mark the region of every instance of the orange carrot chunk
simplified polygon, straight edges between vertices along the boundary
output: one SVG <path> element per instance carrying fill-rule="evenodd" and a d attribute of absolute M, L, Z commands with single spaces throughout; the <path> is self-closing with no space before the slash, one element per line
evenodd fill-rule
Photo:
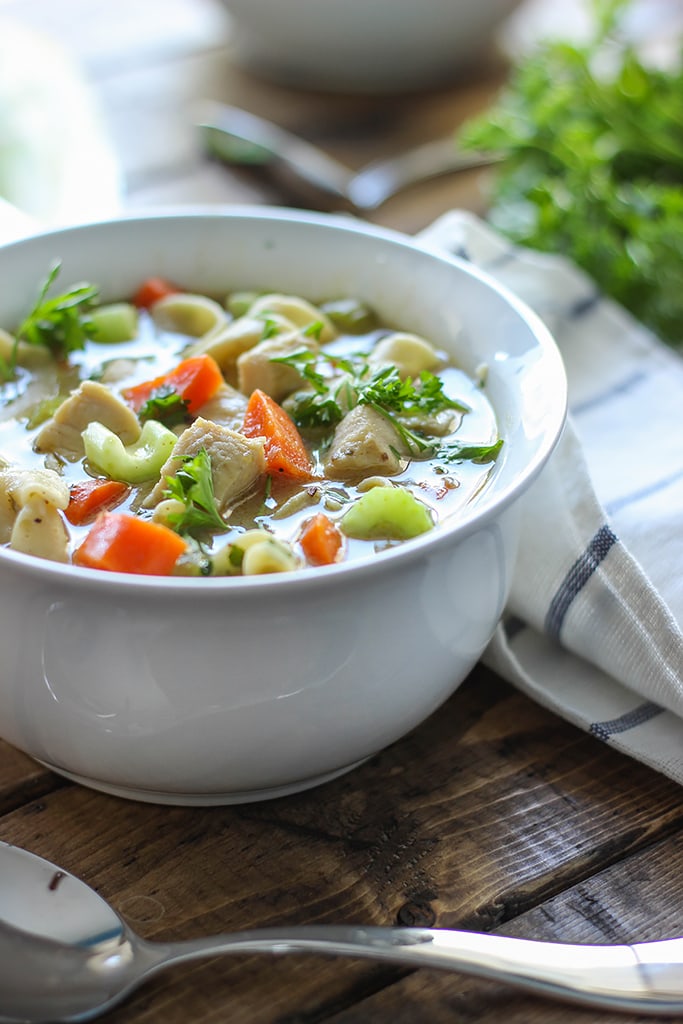
<path fill-rule="evenodd" d="M 242 431 L 248 437 L 265 437 L 265 446 L 266 470 L 268 474 L 285 476 L 297 480 L 311 480 L 314 475 L 314 468 L 307 450 L 296 426 L 285 410 L 263 391 L 256 389 L 250 396 L 246 410 Z"/>
<path fill-rule="evenodd" d="M 338 560 L 342 546 L 342 536 L 336 525 L 323 513 L 319 512 L 305 523 L 300 538 L 301 547 L 308 561 L 315 565 L 325 565 L 332 564 Z"/>
<path fill-rule="evenodd" d="M 125 400 L 136 412 L 158 391 L 163 388 L 177 393 L 187 404 L 187 412 L 193 415 L 208 401 L 214 396 L 224 381 L 220 368 L 211 355 L 203 354 L 182 361 L 172 370 L 165 374 L 126 389 L 122 393 Z"/>
<path fill-rule="evenodd" d="M 75 565 L 118 572 L 151 575 L 170 575 L 179 557 L 186 550 L 186 542 L 177 534 L 166 526 L 141 519 L 127 513 L 101 512 L 83 541 L 74 553 L 73 560 Z"/>
<path fill-rule="evenodd" d="M 73 525 L 81 525 L 94 518 L 99 512 L 110 509 L 121 502 L 130 489 L 126 483 L 105 478 L 89 478 L 73 484 L 70 488 L 70 498 L 65 513 L 67 520 Z"/>
<path fill-rule="evenodd" d="M 142 283 L 133 297 L 133 304 L 139 308 L 148 309 L 161 299 L 169 295 L 178 293 L 179 289 L 167 280 L 161 277 L 150 277 Z"/>

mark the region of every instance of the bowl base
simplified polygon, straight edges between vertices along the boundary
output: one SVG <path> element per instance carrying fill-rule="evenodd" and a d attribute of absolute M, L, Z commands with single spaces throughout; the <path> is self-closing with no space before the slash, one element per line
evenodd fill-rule
<path fill-rule="evenodd" d="M 194 792 L 171 792 L 134 788 L 85 777 L 69 771 L 43 760 L 35 759 L 42 765 L 62 777 L 91 789 L 121 798 L 155 804 L 181 806 L 221 806 L 264 801 L 292 795 L 318 786 L 333 780 L 355 769 L 367 761 L 368 757 L 333 771 L 280 786 L 244 791 L 198 793 Z"/>

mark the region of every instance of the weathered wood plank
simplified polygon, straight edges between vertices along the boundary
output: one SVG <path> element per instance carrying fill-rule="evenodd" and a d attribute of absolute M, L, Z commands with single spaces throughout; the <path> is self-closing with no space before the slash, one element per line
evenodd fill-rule
<path fill-rule="evenodd" d="M 54 774 L 5 742 L 0 739 L 0 824 L 2 815 L 67 784 Z"/>
<path fill-rule="evenodd" d="M 422 727 L 356 771 L 320 789 L 269 803 L 214 809 L 164 808 L 122 801 L 72 785 L 1 818 L 2 838 L 33 848 L 95 884 L 148 937 L 178 937 L 286 922 L 430 923 L 490 930 L 593 874 L 633 850 L 647 848 L 683 826 L 680 789 L 550 715 L 481 669 L 455 697 Z M 187 966 L 134 998 L 113 1020 L 137 1022 L 155 1019 L 211 1021 L 228 1012 L 234 1022 L 270 1022 L 296 1015 L 313 1021 L 384 987 L 401 974 L 369 964 L 317 961 L 315 972 L 303 961 L 253 959 Z"/>
<path fill-rule="evenodd" d="M 503 934 L 559 942 L 609 944 L 650 941 L 683 933 L 683 906 L 680 893 L 680 880 L 683 869 L 683 833 L 678 833 L 580 883 L 496 930 Z M 475 1021 L 479 1024 L 498 1024 L 503 1020 L 508 1024 L 575 1024 L 598 1020 L 603 1024 L 641 1024 L 646 1018 L 641 1015 L 593 1010 L 556 1003 L 520 992 L 506 985 L 465 978 L 461 975 L 427 971 L 419 971 L 327 1018 L 327 1024 L 412 1024 L 428 1017 L 431 1024 L 450 1024 L 454 1021 Z"/>

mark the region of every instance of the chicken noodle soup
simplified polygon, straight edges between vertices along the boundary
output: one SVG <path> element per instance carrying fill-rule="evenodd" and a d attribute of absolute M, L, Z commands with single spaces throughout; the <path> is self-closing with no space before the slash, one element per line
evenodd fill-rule
<path fill-rule="evenodd" d="M 312 568 L 367 556 L 431 530 L 471 502 L 491 478 L 502 443 L 482 379 L 472 380 L 429 340 L 380 322 L 372 310 L 347 296 L 315 304 L 300 296 L 234 292 L 224 301 L 183 291 L 180 285 L 152 278 L 131 299 L 106 306 L 98 301 L 98 288 L 88 284 L 60 290 L 55 266 L 23 323 L 0 333 L 0 543 L 15 550 L 57 561 L 113 571 L 161 575 L 215 576 L 248 575 Z"/>

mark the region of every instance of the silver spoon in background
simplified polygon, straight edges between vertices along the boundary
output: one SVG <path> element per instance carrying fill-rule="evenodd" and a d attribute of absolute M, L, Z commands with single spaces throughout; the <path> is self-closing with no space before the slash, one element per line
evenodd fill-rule
<path fill-rule="evenodd" d="M 436 177 L 492 165 L 501 159 L 495 154 L 457 150 L 454 136 L 429 142 L 385 160 L 374 161 L 358 171 L 353 171 L 318 147 L 263 118 L 238 108 L 207 101 L 197 111 L 198 126 L 205 149 L 212 157 L 229 165 L 266 171 L 299 199 L 308 200 L 320 208 L 366 213 L 375 210 L 391 197 L 410 186 Z"/>
<path fill-rule="evenodd" d="M 98 894 L 76 877 L 30 852 L 0 841 L 0 1021 L 10 1024 L 41 1024 L 90 1020 L 116 1005 L 143 982 L 174 963 L 223 954 L 305 954 L 340 955 L 392 962 L 412 967 L 435 967 L 502 981 L 545 996 L 612 1010 L 665 1015 L 683 1012 L 683 938 L 626 946 L 566 945 L 459 931 L 419 928 L 342 926 L 322 925 L 267 928 L 188 941 L 150 942 L 139 937 Z"/>

